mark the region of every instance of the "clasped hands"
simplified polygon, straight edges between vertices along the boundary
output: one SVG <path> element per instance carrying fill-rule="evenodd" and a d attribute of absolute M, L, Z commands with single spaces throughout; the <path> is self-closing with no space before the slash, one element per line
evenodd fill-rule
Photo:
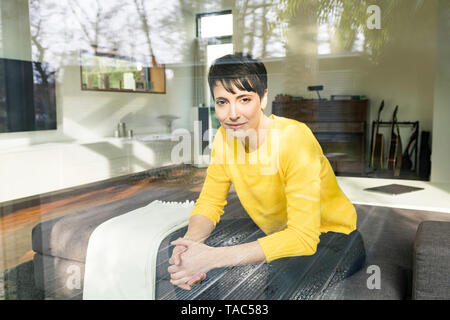
<path fill-rule="evenodd" d="M 186 290 L 190 290 L 194 285 L 204 280 L 207 272 L 214 268 L 215 254 L 215 248 L 208 246 L 202 243 L 182 238 L 180 238 L 170 243 L 175 246 L 171 257 L 169 260 L 170 265 L 168 269 L 171 278 L 170 282 L 174 285 Z"/>

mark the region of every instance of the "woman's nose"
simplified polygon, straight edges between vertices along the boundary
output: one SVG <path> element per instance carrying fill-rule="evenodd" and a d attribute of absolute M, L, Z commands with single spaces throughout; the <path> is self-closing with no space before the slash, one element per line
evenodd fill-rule
<path fill-rule="evenodd" d="M 229 120 L 232 121 L 236 121 L 238 120 L 240 116 L 236 113 L 236 109 L 235 106 L 231 106 L 229 114 Z"/>

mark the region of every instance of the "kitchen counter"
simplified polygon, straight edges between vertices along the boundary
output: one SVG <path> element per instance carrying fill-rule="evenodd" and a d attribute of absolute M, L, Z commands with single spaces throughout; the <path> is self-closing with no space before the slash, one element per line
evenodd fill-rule
<path fill-rule="evenodd" d="M 138 135 L 132 138 L 119 138 L 109 137 L 96 139 L 38 144 L 34 145 L 0 149 L 0 180 L 3 182 L 0 187 L 0 202 L 12 200 L 103 180 L 123 175 L 140 172 L 154 168 L 175 164 L 171 158 L 172 149 L 180 140 L 172 140 L 169 134 L 147 134 L 145 135 Z"/>

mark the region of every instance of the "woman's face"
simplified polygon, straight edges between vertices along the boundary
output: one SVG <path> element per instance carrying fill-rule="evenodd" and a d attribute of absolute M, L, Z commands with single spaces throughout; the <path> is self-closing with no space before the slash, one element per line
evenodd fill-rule
<path fill-rule="evenodd" d="M 263 114 L 262 110 L 267 106 L 267 89 L 262 99 L 259 96 L 256 92 L 242 91 L 233 85 L 234 94 L 227 91 L 220 82 L 216 82 L 216 85 L 213 91 L 214 93 L 215 111 L 218 119 L 224 129 L 236 138 L 242 138 L 247 136 L 251 130 L 258 130 L 259 128 L 261 118 Z"/>

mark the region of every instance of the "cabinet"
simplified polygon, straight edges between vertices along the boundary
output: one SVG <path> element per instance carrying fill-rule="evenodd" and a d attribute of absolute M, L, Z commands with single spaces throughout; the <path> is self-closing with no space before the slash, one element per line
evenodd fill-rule
<path fill-rule="evenodd" d="M 364 172 L 366 160 L 367 117 L 369 100 L 285 100 L 281 101 L 276 99 L 272 105 L 272 113 L 276 115 L 294 119 L 304 123 L 311 129 L 321 146 L 332 167 L 336 174 L 343 174 L 362 175 Z"/>

